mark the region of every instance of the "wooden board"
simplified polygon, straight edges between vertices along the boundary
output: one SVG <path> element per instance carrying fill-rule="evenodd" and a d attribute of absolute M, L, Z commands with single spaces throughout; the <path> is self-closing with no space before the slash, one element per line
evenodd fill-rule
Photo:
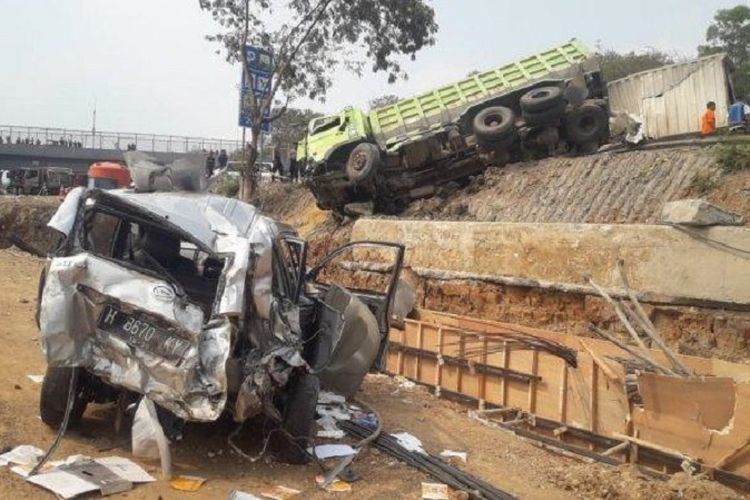
<path fill-rule="evenodd" d="M 750 447 L 731 455 L 750 438 L 750 366 L 689 356 L 678 356 L 682 361 L 704 377 L 692 380 L 641 373 L 638 384 L 644 405 L 631 411 L 624 386 L 625 369 L 610 357 L 631 358 L 628 354 L 608 341 L 588 338 L 582 343 L 579 337 L 539 329 L 418 309 L 416 319 L 406 319 L 404 330 L 392 329 L 387 366 L 388 371 L 436 388 L 436 392 L 449 391 L 475 399 L 481 410 L 486 404 L 503 407 L 514 407 L 560 424 L 610 437 L 621 435 L 633 436 L 662 447 L 679 451 L 708 465 L 719 462 L 725 456 L 732 456 L 725 469 L 750 478 Z M 510 349 L 502 340 L 503 334 L 519 332 L 555 342 L 577 351 L 577 367 L 568 366 L 562 359 L 543 351 Z M 667 366 L 667 360 L 660 351 L 650 350 L 650 356 Z"/>

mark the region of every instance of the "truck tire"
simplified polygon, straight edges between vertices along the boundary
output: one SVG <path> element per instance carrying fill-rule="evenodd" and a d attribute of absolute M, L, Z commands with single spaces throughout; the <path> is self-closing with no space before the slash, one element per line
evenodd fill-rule
<path fill-rule="evenodd" d="M 380 165 L 380 151 L 376 145 L 368 143 L 363 143 L 356 146 L 350 154 L 345 167 L 346 173 L 349 180 L 354 183 L 360 183 L 369 179 L 374 173 Z"/>
<path fill-rule="evenodd" d="M 493 145 L 499 143 L 511 142 L 515 134 L 514 122 L 516 117 L 510 108 L 499 106 L 485 108 L 476 115 L 473 121 L 473 130 L 476 137 L 477 143 L 483 146 L 488 145 Z"/>
<path fill-rule="evenodd" d="M 89 401 L 86 385 L 85 371 L 81 368 L 59 367 L 48 366 L 42 384 L 40 399 L 40 417 L 45 424 L 54 429 L 58 429 L 63 420 L 67 403 L 70 382 L 73 372 L 77 370 L 77 386 L 75 392 L 75 397 L 68 423 L 68 427 L 74 427 L 79 423 Z"/>
<path fill-rule="evenodd" d="M 565 118 L 565 130 L 568 137 L 575 144 L 583 144 L 591 142 L 599 142 L 608 127 L 608 117 L 606 111 L 601 107 L 592 103 L 586 103 L 567 114 Z"/>
<path fill-rule="evenodd" d="M 309 373 L 304 373 L 290 381 L 286 403 L 283 412 L 282 429 L 286 432 L 278 432 L 279 437 L 276 441 L 278 459 L 289 464 L 304 464 L 310 461 L 310 457 L 306 450 L 309 444 L 310 433 L 315 416 L 320 384 L 318 377 Z"/>
<path fill-rule="evenodd" d="M 558 107 L 562 103 L 564 106 L 564 99 L 562 91 L 559 87 L 549 86 L 534 89 L 526 93 L 521 97 L 520 102 L 521 109 L 525 113 L 537 113 Z"/>
<path fill-rule="evenodd" d="M 565 101 L 560 101 L 556 106 L 542 111 L 531 112 L 523 111 L 523 117 L 527 124 L 537 126 L 542 125 L 559 124 L 565 113 Z"/>

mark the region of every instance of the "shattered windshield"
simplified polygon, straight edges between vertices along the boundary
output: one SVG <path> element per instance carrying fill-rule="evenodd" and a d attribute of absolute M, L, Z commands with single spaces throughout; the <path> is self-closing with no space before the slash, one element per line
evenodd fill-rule
<path fill-rule="evenodd" d="M 180 285 L 191 301 L 200 305 L 208 317 L 218 290 L 219 280 L 224 264 L 223 260 L 201 250 L 194 243 L 186 241 L 173 232 L 146 222 L 138 217 L 117 214 L 95 208 L 87 210 L 84 220 L 82 245 L 84 250 L 163 277 Z"/>

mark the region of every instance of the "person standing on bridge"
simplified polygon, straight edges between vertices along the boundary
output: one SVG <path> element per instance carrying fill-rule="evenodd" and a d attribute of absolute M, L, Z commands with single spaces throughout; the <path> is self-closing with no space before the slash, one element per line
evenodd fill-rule
<path fill-rule="evenodd" d="M 213 150 L 210 150 L 206 159 L 206 176 L 210 178 L 214 175 L 213 174 L 216 164 L 216 159 L 215 159 Z"/>
<path fill-rule="evenodd" d="M 220 170 L 221 170 L 225 169 L 228 163 L 228 157 L 227 153 L 225 149 L 221 149 L 221 150 L 218 156 L 218 166 Z"/>

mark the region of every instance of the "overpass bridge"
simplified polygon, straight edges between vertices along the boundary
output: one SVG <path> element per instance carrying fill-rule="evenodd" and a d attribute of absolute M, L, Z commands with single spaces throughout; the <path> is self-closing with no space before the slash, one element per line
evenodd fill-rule
<path fill-rule="evenodd" d="M 213 138 L 133 133 L 90 131 L 42 127 L 31 127 L 0 125 L 0 170 L 15 170 L 21 168 L 53 166 L 70 168 L 77 172 L 85 173 L 91 164 L 98 161 L 123 161 L 123 153 L 133 146 L 138 150 L 151 154 L 157 161 L 167 163 L 194 152 L 225 149 L 230 152 L 241 148 L 241 141 Z"/>

